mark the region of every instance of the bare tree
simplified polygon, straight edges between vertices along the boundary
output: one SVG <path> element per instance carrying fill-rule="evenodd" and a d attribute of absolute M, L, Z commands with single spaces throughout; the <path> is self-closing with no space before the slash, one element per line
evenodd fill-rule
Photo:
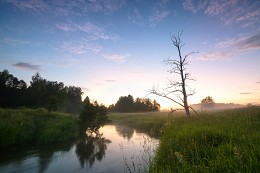
<path fill-rule="evenodd" d="M 190 109 L 191 109 L 197 114 L 195 110 L 191 107 L 188 104 L 188 97 L 193 95 L 195 94 L 195 90 L 191 90 L 190 92 L 187 92 L 187 80 L 195 80 L 191 78 L 190 77 L 190 73 L 186 72 L 186 67 L 189 63 L 188 58 L 191 54 L 197 53 L 199 52 L 192 52 L 188 54 L 183 57 L 182 54 L 182 48 L 184 45 L 181 40 L 182 32 L 183 31 L 179 32 L 177 36 L 171 35 L 172 44 L 177 48 L 178 52 L 178 60 L 172 59 L 165 59 L 164 62 L 165 64 L 170 66 L 172 68 L 171 69 L 167 71 L 171 74 L 177 74 L 180 78 L 180 80 L 178 81 L 169 80 L 169 86 L 164 89 L 164 92 L 159 92 L 157 87 L 154 86 L 149 92 L 152 94 L 159 95 L 157 96 L 163 97 L 172 101 L 183 108 L 184 109 L 187 116 L 190 116 Z M 170 113 L 172 113 L 177 110 L 180 110 L 178 109 L 172 109 Z M 173 98 L 173 94 L 175 97 L 177 98 Z"/>

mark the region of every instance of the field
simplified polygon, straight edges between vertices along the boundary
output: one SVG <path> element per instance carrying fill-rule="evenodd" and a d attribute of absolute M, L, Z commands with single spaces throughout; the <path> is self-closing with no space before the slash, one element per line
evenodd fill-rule
<path fill-rule="evenodd" d="M 50 113 L 44 109 L 38 109 L 34 110 L 30 109 L 0 109 L 0 148 L 5 148 L 20 147 L 28 145 L 43 144 L 47 144 L 64 141 L 77 138 L 79 133 L 78 126 L 78 118 L 67 115 L 69 114 L 57 113 Z"/>
<path fill-rule="evenodd" d="M 115 123 L 126 124 L 141 130 L 149 130 L 149 128 L 153 129 L 152 131 L 158 130 L 160 126 L 162 133 L 160 139 L 161 141 L 149 170 L 149 172 L 230 172 L 260 172 L 260 107 L 251 107 L 249 108 L 245 108 L 212 112 L 205 112 L 201 113 L 197 116 L 193 116 L 189 118 L 179 114 L 168 117 L 167 113 L 154 113 L 110 114 L 110 117 Z"/>

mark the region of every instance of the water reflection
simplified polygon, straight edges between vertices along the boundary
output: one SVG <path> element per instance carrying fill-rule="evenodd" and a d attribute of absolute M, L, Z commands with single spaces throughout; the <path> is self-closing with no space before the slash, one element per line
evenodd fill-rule
<path fill-rule="evenodd" d="M 80 163 L 81 167 L 84 168 L 85 163 L 90 165 L 88 166 L 91 167 L 94 164 L 95 160 L 101 161 L 105 156 L 105 152 L 107 148 L 107 145 L 112 142 L 111 141 L 103 137 L 102 138 L 102 134 L 94 134 L 89 135 L 85 135 L 87 136 L 76 143 L 76 153 Z"/>
<path fill-rule="evenodd" d="M 117 125 L 116 128 L 117 133 L 124 138 L 127 138 L 129 140 L 133 137 L 134 131 L 134 129 L 127 126 L 121 125 Z"/>
<path fill-rule="evenodd" d="M 42 173 L 46 171 L 49 166 L 49 165 L 52 161 L 53 157 L 53 154 L 56 152 L 66 152 L 70 151 L 70 150 L 73 145 L 73 143 L 69 142 L 71 143 L 66 142 L 68 143 L 63 143 L 51 145 L 48 146 L 40 149 L 39 152 L 39 156 L 38 154 L 39 160 L 39 172 Z"/>
<path fill-rule="evenodd" d="M 9 173 L 19 172 L 20 173 L 54 173 L 58 172 L 67 173 L 75 172 L 106 173 L 119 173 L 124 172 L 125 160 L 122 158 L 128 158 L 129 164 L 132 163 L 132 155 L 139 156 L 143 159 L 143 153 L 147 153 L 147 149 L 145 152 L 143 147 L 149 136 L 143 133 L 140 133 L 132 129 L 125 126 L 107 125 L 100 129 L 100 134 L 90 134 L 76 141 L 71 141 L 70 143 L 54 144 L 42 147 L 28 148 L 24 150 L 0 151 L 0 172 Z M 123 146 L 123 150 L 120 150 L 120 145 Z"/>
<path fill-rule="evenodd" d="M 65 142 L 67 143 L 62 143 L 43 146 L 39 147 L 35 147 L 25 148 L 21 150 L 14 149 L 8 150 L 1 150 L 0 165 L 0 172 L 12 172 L 28 172 L 28 169 L 34 169 L 34 171 L 32 172 L 37 172 L 41 173 L 45 172 L 48 168 L 50 163 L 52 162 L 54 153 L 61 152 L 69 152 L 74 144 L 74 142 Z M 9 165 L 13 165 L 11 169 L 7 169 Z M 5 165 L 7 168 L 6 170 L 4 166 L 1 165 Z M 35 169 L 38 168 L 37 171 Z"/>

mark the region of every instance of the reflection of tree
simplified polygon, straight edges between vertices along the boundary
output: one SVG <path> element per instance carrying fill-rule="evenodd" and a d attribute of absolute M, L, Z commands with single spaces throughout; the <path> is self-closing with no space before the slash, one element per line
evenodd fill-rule
<path fill-rule="evenodd" d="M 53 154 L 60 151 L 63 152 L 69 152 L 74 143 L 74 141 L 70 141 L 72 142 L 55 143 L 57 144 L 48 145 L 39 147 L 39 146 L 34 147 L 30 146 L 26 147 L 21 150 L 21 149 L 15 150 L 17 149 L 10 149 L 0 150 L 0 163 L 4 162 L 7 163 L 11 163 L 15 164 L 16 167 L 24 166 L 23 163 L 27 158 L 33 158 L 33 161 L 37 162 L 38 160 L 39 168 L 38 172 L 41 173 L 45 172 L 48 168 L 50 163 L 52 162 Z"/>
<path fill-rule="evenodd" d="M 71 147 L 74 144 L 72 143 L 62 143 L 54 145 L 53 145 L 41 148 L 39 152 L 39 172 L 41 173 L 45 172 L 49 165 L 50 162 L 51 164 L 53 154 L 58 151 L 69 151 Z"/>
<path fill-rule="evenodd" d="M 82 168 L 84 168 L 85 162 L 87 163 L 88 161 L 90 168 L 94 164 L 95 160 L 97 160 L 101 161 L 105 155 L 105 151 L 107 148 L 107 144 L 111 143 L 111 141 L 103 137 L 99 134 L 94 135 L 96 136 L 91 135 L 87 136 L 83 139 L 76 143 L 76 153 L 80 162 Z"/>
<path fill-rule="evenodd" d="M 124 137 L 122 138 L 127 138 L 129 141 L 132 137 L 134 132 L 134 129 L 127 126 L 117 125 L 116 126 L 116 130 L 120 136 Z"/>

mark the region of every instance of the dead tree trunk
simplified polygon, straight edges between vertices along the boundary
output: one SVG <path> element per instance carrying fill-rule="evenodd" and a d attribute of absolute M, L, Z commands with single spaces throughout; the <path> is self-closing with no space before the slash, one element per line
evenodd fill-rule
<path fill-rule="evenodd" d="M 187 116 L 190 116 L 190 108 L 196 113 L 189 105 L 188 102 L 188 97 L 193 95 L 195 94 L 194 90 L 188 94 L 186 88 L 187 84 L 186 80 L 194 80 L 189 77 L 191 75 L 190 74 L 186 72 L 186 66 L 187 66 L 189 62 L 187 60 L 188 56 L 197 52 L 192 52 L 182 57 L 181 50 L 184 45 L 181 41 L 181 38 L 182 32 L 179 32 L 177 36 L 171 36 L 171 38 L 173 45 L 177 48 L 178 52 L 178 60 L 172 59 L 168 59 L 164 60 L 164 63 L 171 66 L 171 68 L 168 72 L 176 74 L 180 76 L 180 81 L 175 81 L 169 80 L 170 83 L 168 87 L 163 90 L 166 92 L 158 92 L 158 88 L 153 87 L 152 90 L 149 90 L 151 94 L 154 94 L 168 99 L 172 101 L 180 106 L 184 109 Z M 174 94 L 176 98 L 174 98 L 170 95 Z"/>

